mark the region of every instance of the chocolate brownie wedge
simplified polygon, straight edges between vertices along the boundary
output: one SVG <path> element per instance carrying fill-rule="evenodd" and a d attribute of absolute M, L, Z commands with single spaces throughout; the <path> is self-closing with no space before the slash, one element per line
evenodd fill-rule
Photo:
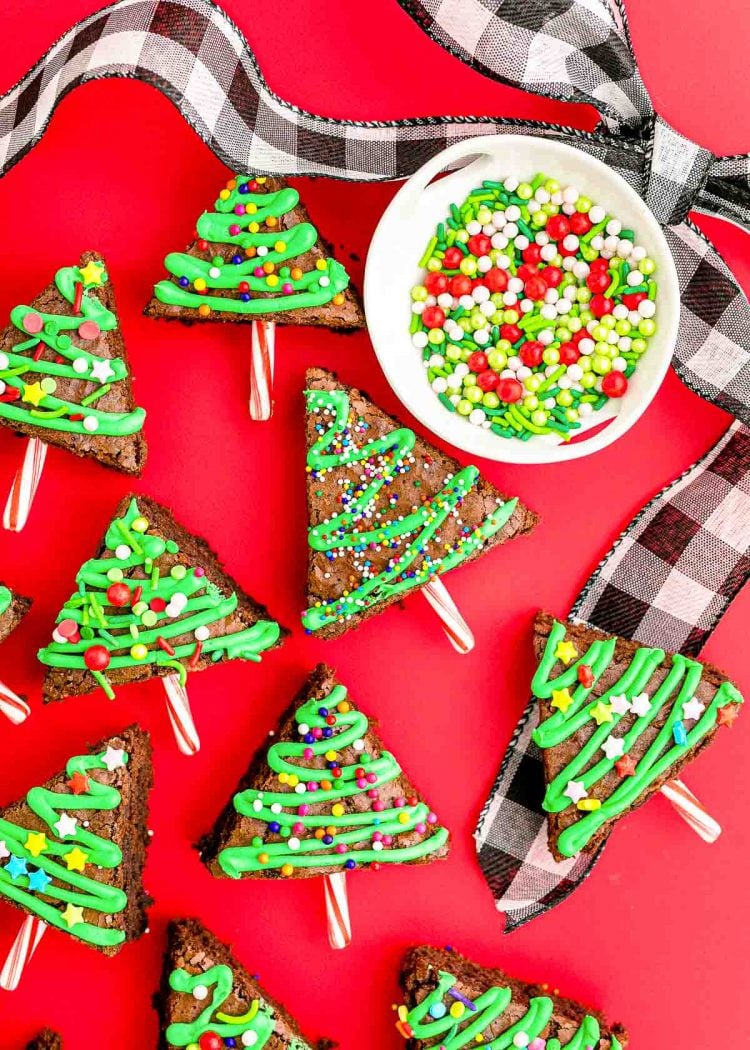
<path fill-rule="evenodd" d="M 225 185 L 211 210 L 203 213 L 197 223 L 197 238 L 184 252 L 170 253 L 164 261 L 169 277 L 155 284 L 154 296 L 144 311 L 147 316 L 191 322 L 207 320 L 227 322 L 272 321 L 279 325 L 324 326 L 340 331 L 364 328 L 364 312 L 343 265 L 333 258 L 331 247 L 321 238 L 299 196 L 298 191 L 282 178 L 238 174 Z"/>
<path fill-rule="evenodd" d="M 15 593 L 8 587 L 0 582 L 0 643 L 6 640 L 9 635 L 14 631 L 31 607 L 32 601 Z"/>
<path fill-rule="evenodd" d="M 63 1043 L 59 1034 L 46 1027 L 37 1037 L 27 1044 L 26 1050 L 63 1050 Z"/>
<path fill-rule="evenodd" d="M 45 702 L 90 692 L 100 685 L 111 698 L 114 686 L 177 673 L 183 680 L 188 671 L 202 670 L 216 662 L 239 658 L 258 661 L 263 652 L 278 645 L 286 631 L 231 578 L 206 542 L 177 523 L 168 509 L 148 497 L 131 495 L 121 501 L 95 558 L 84 563 L 76 577 L 76 589 L 58 615 L 51 641 L 37 656 L 48 668 L 42 693 Z"/>
<path fill-rule="evenodd" d="M 289 1012 L 263 989 L 259 983 L 233 955 L 231 949 L 195 919 L 170 922 L 160 991 L 155 1000 L 161 1023 L 160 1050 L 200 1045 L 204 1047 L 253 1047 L 257 1050 L 327 1050 L 335 1045 L 326 1040 L 316 1041 L 306 1038 Z"/>
<path fill-rule="evenodd" d="M 482 967 L 456 952 L 427 946 L 410 949 L 403 962 L 400 977 L 405 1003 L 399 1008 L 397 1027 L 410 1050 L 452 1050 L 477 1044 L 488 1047 L 526 1047 L 530 1050 L 560 1050 L 566 1046 L 574 1050 L 625 1050 L 628 1044 L 627 1033 L 620 1024 L 608 1024 L 600 1013 L 549 991 L 548 986 L 531 984 L 511 978 L 499 969 Z"/>
<path fill-rule="evenodd" d="M 59 269 L 53 282 L 28 305 L 15 306 L 11 312 L 11 324 L 0 333 L 0 378 L 6 389 L 0 403 L 0 422 L 21 434 L 93 459 L 124 473 L 139 476 L 145 464 L 146 446 L 142 431 L 146 412 L 135 403 L 131 382 L 131 370 L 116 311 L 114 295 L 101 254 L 86 251 L 78 264 Z"/>
<path fill-rule="evenodd" d="M 517 498 L 507 499 L 472 466 L 464 467 L 379 408 L 361 391 L 340 382 L 334 374 L 322 369 L 309 369 L 306 378 L 307 495 L 309 530 L 307 609 L 302 616 L 304 628 L 322 638 L 332 638 L 361 623 L 439 575 L 477 558 L 509 539 L 531 531 L 537 519 Z"/>
<path fill-rule="evenodd" d="M 448 850 L 448 833 L 410 782 L 394 755 L 385 749 L 370 722 L 328 665 L 318 665 L 283 716 L 267 747 L 260 749 L 212 832 L 198 846 L 212 875 L 239 878 L 301 878 L 395 863 L 422 864 L 444 857 Z"/>
<path fill-rule="evenodd" d="M 70 757 L 64 769 L 40 786 L 31 788 L 25 797 L 0 809 L 0 898 L 110 956 L 116 954 L 124 944 L 146 932 L 148 899 L 141 881 L 149 839 L 147 799 L 152 785 L 151 744 L 147 733 L 134 725 L 92 747 L 89 753 Z"/>
<path fill-rule="evenodd" d="M 543 805 L 548 814 L 550 848 L 556 859 L 570 858 L 580 851 L 594 851 L 609 834 L 617 820 L 647 800 L 709 744 L 720 726 L 731 726 L 738 714 L 743 697 L 719 669 L 681 655 L 646 646 L 581 625 L 558 621 L 542 612 L 535 622 L 534 646 L 539 664 L 531 689 L 539 701 L 540 721 L 533 738 L 543 752 L 546 789 Z"/>

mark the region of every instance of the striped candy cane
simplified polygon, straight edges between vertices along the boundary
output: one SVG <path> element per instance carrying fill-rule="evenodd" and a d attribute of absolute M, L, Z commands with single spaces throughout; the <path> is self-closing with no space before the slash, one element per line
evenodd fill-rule
<path fill-rule="evenodd" d="M 3 525 L 5 529 L 19 533 L 26 525 L 43 470 L 47 452 L 47 445 L 38 438 L 32 437 L 27 442 L 22 466 L 16 473 L 6 504 L 3 517 Z"/>
<path fill-rule="evenodd" d="M 0 681 L 0 712 L 8 718 L 12 723 L 17 725 L 22 723 L 30 714 L 30 709 L 27 703 L 7 686 Z"/>
<path fill-rule="evenodd" d="M 443 629 L 455 650 L 461 654 L 467 654 L 474 648 L 475 642 L 473 633 L 465 621 L 442 581 L 439 577 L 435 576 L 421 589 L 422 593 L 442 622 Z"/>
<path fill-rule="evenodd" d="M 166 695 L 167 710 L 179 750 L 184 754 L 190 756 L 194 755 L 200 750 L 200 740 L 194 722 L 187 691 L 181 683 L 177 674 L 173 674 L 163 678 L 162 682 Z"/>
<path fill-rule="evenodd" d="M 273 409 L 272 393 L 275 343 L 275 322 L 252 321 L 252 337 L 249 411 L 252 419 L 261 421 L 270 419 Z"/>
<path fill-rule="evenodd" d="M 27 915 L 22 924 L 0 972 L 0 988 L 9 991 L 14 991 L 18 986 L 25 967 L 30 961 L 48 927 L 42 920 L 32 915 Z"/>
<path fill-rule="evenodd" d="M 335 949 L 345 949 L 351 944 L 352 936 L 348 899 L 348 895 L 345 872 L 336 872 L 324 876 L 324 883 L 329 941 L 331 947 Z"/>
<path fill-rule="evenodd" d="M 680 815 L 699 836 L 705 842 L 711 844 L 715 842 L 722 833 L 722 827 L 708 813 L 704 806 L 692 793 L 680 779 L 674 779 L 664 784 L 661 788 L 662 793 L 674 807 Z"/>

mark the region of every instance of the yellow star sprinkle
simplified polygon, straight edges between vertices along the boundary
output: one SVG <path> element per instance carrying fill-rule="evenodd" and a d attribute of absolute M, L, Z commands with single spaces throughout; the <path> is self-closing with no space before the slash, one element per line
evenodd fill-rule
<path fill-rule="evenodd" d="M 79 272 L 84 282 L 84 286 L 95 285 L 100 285 L 103 283 L 102 279 L 105 269 L 102 264 L 90 260 L 85 266 L 80 268 Z"/>
<path fill-rule="evenodd" d="M 83 908 L 69 903 L 65 909 L 61 914 L 62 919 L 64 920 L 69 928 L 79 923 L 83 923 Z"/>
<path fill-rule="evenodd" d="M 573 701 L 569 691 L 566 687 L 565 689 L 559 690 L 553 690 L 552 697 L 551 706 L 560 710 L 563 714 L 566 713 Z"/>
<path fill-rule="evenodd" d="M 589 712 L 591 718 L 593 718 L 599 726 L 605 723 L 609 723 L 613 721 L 613 714 L 611 705 L 599 701 Z"/>
<path fill-rule="evenodd" d="M 65 855 L 65 859 L 68 870 L 83 871 L 89 855 L 76 846 L 69 852 Z"/>
<path fill-rule="evenodd" d="M 568 665 L 578 656 L 578 652 L 574 645 L 569 641 L 560 641 L 556 647 L 554 654 L 555 658 Z"/>
<path fill-rule="evenodd" d="M 23 389 L 22 400 L 37 407 L 43 401 L 46 396 L 45 392 L 42 388 L 40 382 L 35 382 L 31 384 L 24 384 Z"/>
<path fill-rule="evenodd" d="M 35 857 L 37 857 L 48 848 L 48 843 L 44 833 L 34 833 L 30 832 L 25 843 L 25 849 Z"/>

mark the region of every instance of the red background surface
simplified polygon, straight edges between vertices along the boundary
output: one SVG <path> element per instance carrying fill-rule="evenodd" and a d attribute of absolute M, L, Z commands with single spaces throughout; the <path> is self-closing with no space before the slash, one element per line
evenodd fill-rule
<path fill-rule="evenodd" d="M 175 749 L 158 683 L 123 690 L 112 705 L 99 694 L 42 710 L 38 702 L 42 671 L 34 659 L 82 561 L 90 555 L 129 480 L 52 449 L 31 523 L 21 535 L 0 534 L 0 575 L 36 600 L 31 615 L 2 650 L 2 677 L 32 697 L 34 714 L 22 728 L 0 725 L 0 800 L 12 800 L 56 769 L 82 745 L 137 719 L 154 734 L 156 775 L 146 885 L 155 899 L 150 934 L 109 961 L 58 932 L 49 933 L 17 993 L 0 993 L 0 1047 L 16 1048 L 44 1023 L 54 1024 L 74 1050 L 156 1045 L 157 1023 L 149 1001 L 159 979 L 165 924 L 171 916 L 196 915 L 236 946 L 239 955 L 291 1009 L 310 1033 L 330 1034 L 347 1050 L 399 1047 L 391 1010 L 400 955 L 414 941 L 450 943 L 479 959 L 578 996 L 629 1024 L 634 1048 L 750 1046 L 746 1022 L 748 821 L 745 719 L 690 770 L 687 781 L 725 825 L 718 845 L 705 847 L 659 798 L 620 827 L 593 877 L 563 906 L 507 939 L 474 856 L 472 829 L 528 692 L 531 620 L 539 605 L 563 614 L 610 541 L 644 501 L 712 444 L 730 420 L 691 393 L 670 373 L 650 411 L 618 445 L 569 466 L 517 468 L 485 463 L 487 476 L 542 514 L 538 531 L 451 575 L 451 589 L 477 634 L 477 650 L 466 659 L 453 654 L 425 602 L 417 596 L 332 644 L 295 636 L 261 663 L 221 666 L 191 679 L 191 696 L 204 747 L 197 758 L 185 759 Z M 171 504 L 180 520 L 211 539 L 236 577 L 286 624 L 295 625 L 303 602 L 305 552 L 301 386 L 306 365 L 320 364 L 365 387 L 387 410 L 397 410 L 364 332 L 348 338 L 300 330 L 280 333 L 276 412 L 270 424 L 251 424 L 246 409 L 249 331 L 210 325 L 189 329 L 150 322 L 139 315 L 167 250 L 180 249 L 227 173 L 160 94 L 138 83 L 112 82 L 85 86 L 63 102 L 43 142 L 0 183 L 3 247 L 0 316 L 33 295 L 85 247 L 106 253 L 142 404 L 148 409 L 149 462 L 140 489 Z M 208 827 L 255 749 L 310 668 L 322 658 L 333 663 L 454 834 L 452 857 L 441 865 L 352 876 L 349 887 L 356 941 L 347 953 L 327 947 L 322 887 L 317 881 L 263 884 L 214 881 L 190 845 Z M 336 0 L 299 0 L 292 6 L 227 0 L 226 7 L 249 37 L 272 87 L 296 103 L 333 115 L 363 118 L 483 112 L 551 119 L 591 127 L 593 111 L 540 100 L 486 81 L 432 45 L 392 0 L 353 5 Z M 750 147 L 750 91 L 742 42 L 750 23 L 744 0 L 698 0 L 630 0 L 634 43 L 655 105 L 678 129 L 719 153 Z M 86 0 L 4 0 L 1 90 L 7 88 L 73 20 L 93 10 Z M 320 181 L 300 186 L 321 229 L 360 257 L 395 186 L 365 187 Z M 749 692 L 748 593 L 737 600 L 705 651 Z M 717 221 L 700 221 L 749 288 L 748 246 L 742 234 Z M 0 436 L 0 490 L 8 487 L 23 446 L 5 431 Z M 19 922 L 17 910 L 0 903 L 0 955 L 10 946 Z"/>

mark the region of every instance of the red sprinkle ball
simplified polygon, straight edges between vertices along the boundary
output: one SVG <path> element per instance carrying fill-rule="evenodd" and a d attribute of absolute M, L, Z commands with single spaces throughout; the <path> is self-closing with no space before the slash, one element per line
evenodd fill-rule
<path fill-rule="evenodd" d="M 421 282 L 412 288 L 411 342 L 421 351 L 430 386 L 446 408 L 503 437 L 527 440 L 537 435 L 550 435 L 567 442 L 609 400 L 626 396 L 630 379 L 656 330 L 657 288 L 654 263 L 634 232 L 577 189 L 540 174 L 527 183 L 512 177 L 483 183 L 439 225 L 420 264 L 425 268 Z"/>

